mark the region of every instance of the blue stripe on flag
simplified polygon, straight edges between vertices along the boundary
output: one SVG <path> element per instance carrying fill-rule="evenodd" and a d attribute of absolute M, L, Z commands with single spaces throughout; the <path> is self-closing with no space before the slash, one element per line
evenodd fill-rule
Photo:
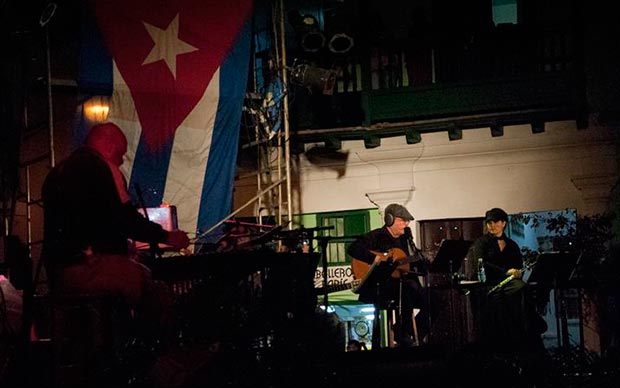
<path fill-rule="evenodd" d="M 232 49 L 220 67 L 220 94 L 211 145 L 203 187 L 198 220 L 198 234 L 206 230 L 230 214 L 232 206 L 232 193 L 237 157 L 241 115 L 244 97 L 247 85 L 247 76 L 249 71 L 251 24 L 248 20 L 240 32 Z M 214 242 L 218 238 L 215 232 L 205 237 L 205 242 Z"/>
<path fill-rule="evenodd" d="M 169 165 L 173 142 L 166 143 L 159 151 L 155 152 L 148 150 L 143 130 L 136 153 L 131 175 L 129 186 L 129 190 L 132 195 L 134 202 L 140 206 L 153 207 L 159 206 L 162 202 L 168 169 L 164 167 Z M 141 190 L 142 197 L 141 199 L 138 190 Z M 142 199 L 145 203 L 140 203 Z"/>
<path fill-rule="evenodd" d="M 78 83 L 81 92 L 87 91 L 89 95 L 111 95 L 113 90 L 112 59 L 105 46 L 94 16 L 88 7 L 83 7 L 82 14 L 80 47 Z"/>

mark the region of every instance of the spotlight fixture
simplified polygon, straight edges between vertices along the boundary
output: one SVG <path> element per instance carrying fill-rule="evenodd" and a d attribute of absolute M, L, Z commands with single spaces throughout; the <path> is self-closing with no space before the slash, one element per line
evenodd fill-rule
<path fill-rule="evenodd" d="M 307 64 L 300 64 L 291 69 L 291 82 L 303 86 L 308 87 L 312 93 L 320 92 L 325 95 L 332 95 L 336 80 L 337 74 L 336 70 L 318 68 Z"/>
<path fill-rule="evenodd" d="M 353 25 L 357 19 L 355 14 L 350 7 L 340 3 L 327 8 L 325 11 L 325 20 L 324 18 L 325 33 L 328 37 L 328 41 L 327 46 L 331 53 L 338 54 L 343 54 L 348 52 L 354 47 L 354 30 Z"/>
<path fill-rule="evenodd" d="M 325 37 L 322 31 L 320 30 L 317 19 L 311 15 L 304 15 L 302 18 L 302 22 L 300 28 L 299 28 L 301 36 L 300 39 L 300 44 L 304 51 L 309 52 L 316 52 L 320 50 L 325 44 Z"/>
<path fill-rule="evenodd" d="M 354 39 L 345 33 L 336 33 L 331 36 L 328 45 L 329 50 L 333 53 L 340 54 L 345 53 L 351 50 L 354 45 Z"/>
<path fill-rule="evenodd" d="M 293 27 L 298 44 L 305 52 L 316 52 L 323 48 L 326 40 L 324 35 L 315 16 L 308 14 L 302 16 L 298 10 L 293 10 L 288 13 L 288 18 L 290 23 Z"/>

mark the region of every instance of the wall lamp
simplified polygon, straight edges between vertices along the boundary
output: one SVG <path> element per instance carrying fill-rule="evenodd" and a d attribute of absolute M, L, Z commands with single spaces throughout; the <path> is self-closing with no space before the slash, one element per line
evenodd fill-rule
<path fill-rule="evenodd" d="M 109 106 L 109 97 L 105 96 L 93 96 L 83 104 L 83 113 L 87 120 L 94 123 L 98 123 L 107 121 L 108 116 L 110 107 Z"/>

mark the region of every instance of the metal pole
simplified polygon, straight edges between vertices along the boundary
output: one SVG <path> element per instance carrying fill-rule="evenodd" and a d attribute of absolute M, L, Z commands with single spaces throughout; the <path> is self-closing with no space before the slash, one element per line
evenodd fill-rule
<path fill-rule="evenodd" d="M 258 121 L 255 126 L 255 136 L 257 143 L 257 166 L 258 170 L 257 177 L 257 190 L 260 194 L 262 187 L 263 172 L 262 159 L 262 151 L 261 146 L 258 142 L 260 141 L 260 130 Z M 258 223 L 262 224 L 262 217 L 261 213 L 262 205 L 262 197 L 259 197 L 257 204 L 257 215 Z"/>
<path fill-rule="evenodd" d="M 49 38 L 49 28 L 46 24 L 45 28 L 46 46 L 47 77 L 47 86 L 48 108 L 48 115 L 49 137 L 49 143 L 50 161 L 51 167 L 55 167 L 55 157 L 54 134 L 53 109 L 52 88 L 51 65 L 51 58 Z"/>
<path fill-rule="evenodd" d="M 49 35 L 49 23 L 53 17 L 57 8 L 57 4 L 53 2 L 49 2 L 46 6 L 40 16 L 39 25 L 45 29 L 46 51 L 47 83 L 48 111 L 49 141 L 50 163 L 51 167 L 55 167 L 54 131 L 53 115 L 52 92 L 51 61 L 51 57 Z"/>
<path fill-rule="evenodd" d="M 257 192 L 261 192 L 262 186 L 263 173 L 261 141 L 260 136 L 260 127 L 258 119 L 255 125 L 255 135 L 257 150 Z M 257 92 L 258 88 L 257 83 L 257 77 L 256 58 L 252 54 L 251 61 L 253 77 L 253 92 Z M 262 224 L 262 217 L 261 213 L 263 198 L 259 196 L 256 208 L 256 213 L 257 219 L 259 224 Z M 252 36 L 252 52 L 256 51 L 255 50 L 255 43 L 254 36 Z M 252 18 L 253 31 L 254 29 L 254 18 Z M 252 101 L 250 98 L 250 104 Z"/>
<path fill-rule="evenodd" d="M 272 4 L 273 6 L 273 15 L 276 15 L 272 21 L 272 25 L 274 41 L 274 57 L 273 66 L 277 72 L 281 66 L 281 60 L 279 51 L 278 40 L 280 36 L 279 31 L 279 24 L 280 12 L 278 8 L 280 7 L 279 3 L 274 1 Z M 268 203 L 269 205 L 268 214 L 272 214 L 277 211 L 276 220 L 278 225 L 282 225 L 281 204 L 282 190 L 280 185 L 276 193 L 277 197 L 277 204 L 274 200 L 274 196 L 270 195 Z M 282 180 L 281 161 L 281 154 L 280 154 L 282 135 L 282 131 L 278 131 L 276 139 L 276 169 L 277 173 L 276 176 L 279 181 Z M 270 180 L 272 176 L 272 156 L 273 150 L 269 146 L 266 151 L 267 159 L 266 167 L 267 166 Z"/>
<path fill-rule="evenodd" d="M 27 194 L 26 203 L 26 209 L 27 231 L 27 241 L 29 256 L 31 256 L 32 234 L 31 211 L 30 207 L 31 205 L 31 187 L 30 170 L 30 166 L 26 166 L 25 172 L 26 178 L 26 196 Z"/>
<path fill-rule="evenodd" d="M 276 151 L 277 155 L 276 160 L 277 172 L 277 176 L 278 180 L 283 180 L 282 173 L 282 157 L 281 153 L 282 145 L 282 141 L 283 135 L 279 134 L 277 141 L 277 146 Z M 278 225 L 282 224 L 282 186 L 279 186 L 277 193 L 277 215 Z"/>
<path fill-rule="evenodd" d="M 285 163 L 287 206 L 287 219 L 290 225 L 292 214 L 291 188 L 290 159 L 290 131 L 289 122 L 288 99 L 288 92 L 286 89 L 288 84 L 286 64 L 287 64 L 285 37 L 284 30 L 285 30 L 284 9 L 284 0 L 280 0 L 280 34 L 281 56 L 281 63 L 282 79 L 285 90 L 283 100 L 283 115 L 284 137 Z"/>

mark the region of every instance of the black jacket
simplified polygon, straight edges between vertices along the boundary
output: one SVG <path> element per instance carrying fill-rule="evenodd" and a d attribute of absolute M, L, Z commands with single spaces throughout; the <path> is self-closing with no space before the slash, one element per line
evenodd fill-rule
<path fill-rule="evenodd" d="M 347 252 L 351 258 L 359 260 L 369 264 L 373 263 L 376 254 L 371 251 L 378 252 L 386 252 L 393 248 L 397 248 L 403 251 L 404 255 L 409 256 L 408 241 L 404 235 L 394 238 L 385 226 L 384 227 L 373 230 L 362 236 L 355 241 L 348 247 Z M 398 287 L 398 279 L 390 277 L 386 278 L 382 288 L 382 299 L 388 300 L 393 300 L 397 299 Z M 367 286 L 361 288 L 360 293 L 359 300 L 368 303 L 372 303 L 376 297 L 376 284 L 367 284 Z M 410 277 L 406 283 L 407 287 L 417 291 L 421 286 L 417 277 Z"/>
<path fill-rule="evenodd" d="M 85 147 L 77 150 L 68 158 L 52 169 L 44 181 L 42 192 L 44 211 L 44 232 L 43 255 L 47 265 L 51 259 L 60 266 L 66 266 L 79 259 L 80 252 L 89 247 L 95 252 L 121 254 L 128 252 L 128 239 L 154 243 L 166 241 L 167 233 L 160 225 L 149 221 L 139 213 L 131 203 L 123 203 L 117 190 L 111 170 L 105 160 L 95 150 Z"/>
<path fill-rule="evenodd" d="M 385 225 L 384 227 L 370 231 L 355 241 L 348 247 L 347 252 L 351 257 L 365 262 L 371 265 L 376 255 L 369 251 L 386 252 L 392 248 L 398 248 L 408 254 L 408 248 L 407 241 L 404 235 L 396 238 L 392 237 Z"/>
<path fill-rule="evenodd" d="M 485 270 L 487 277 L 487 282 L 492 283 L 497 283 L 503 280 L 507 277 L 506 272 L 509 268 L 521 269 L 523 265 L 522 255 L 518 244 L 513 240 L 505 236 L 502 236 L 506 243 L 504 250 L 500 252 L 499 247 L 497 242 L 497 238 L 492 235 L 487 233 L 476 240 L 472 246 L 469 260 L 473 260 L 474 270 L 478 259 L 482 258 L 485 265 Z"/>

